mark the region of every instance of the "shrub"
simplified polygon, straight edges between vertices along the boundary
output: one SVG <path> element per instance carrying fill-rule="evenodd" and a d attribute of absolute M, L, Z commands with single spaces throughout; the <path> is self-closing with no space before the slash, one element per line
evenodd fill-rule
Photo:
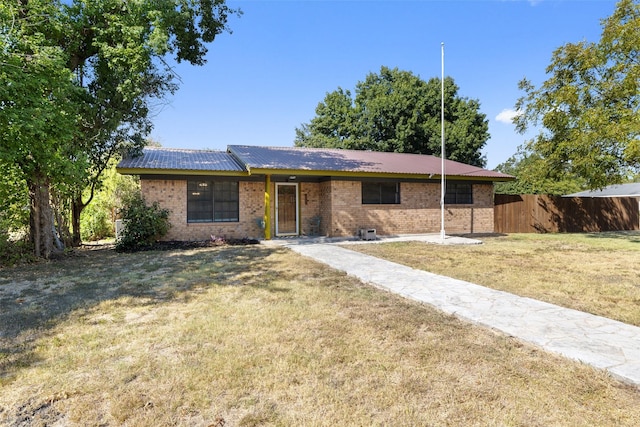
<path fill-rule="evenodd" d="M 82 241 L 93 241 L 113 237 L 115 236 L 114 226 L 109 211 L 99 204 L 89 204 L 82 213 L 80 226 Z"/>
<path fill-rule="evenodd" d="M 4 229 L 0 229 L 0 268 L 14 266 L 18 264 L 29 263 L 34 262 L 36 259 L 33 254 L 33 248 L 26 234 L 17 239 L 11 237 L 9 232 Z"/>
<path fill-rule="evenodd" d="M 147 206 L 143 197 L 139 194 L 135 194 L 126 201 L 122 212 L 123 230 L 119 239 L 115 246 L 118 251 L 133 251 L 142 250 L 154 245 L 158 239 L 165 235 L 170 227 L 169 218 L 169 211 L 165 209 L 161 209 L 157 203 Z"/>

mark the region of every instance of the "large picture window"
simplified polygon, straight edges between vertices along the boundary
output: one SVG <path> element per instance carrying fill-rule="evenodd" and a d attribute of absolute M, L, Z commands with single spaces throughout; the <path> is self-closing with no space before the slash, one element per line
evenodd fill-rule
<path fill-rule="evenodd" d="M 472 184 L 466 183 L 446 182 L 445 204 L 473 204 L 473 199 Z"/>
<path fill-rule="evenodd" d="M 376 182 L 362 182 L 362 204 L 400 204 L 400 183 Z"/>
<path fill-rule="evenodd" d="M 235 222 L 239 221 L 239 189 L 238 182 L 228 181 L 188 181 L 187 188 L 187 222 Z"/>

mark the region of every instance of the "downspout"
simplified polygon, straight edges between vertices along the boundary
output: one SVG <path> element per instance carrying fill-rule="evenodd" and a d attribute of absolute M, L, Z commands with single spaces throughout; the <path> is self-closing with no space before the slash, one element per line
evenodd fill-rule
<path fill-rule="evenodd" d="M 265 228 L 264 227 L 265 240 L 271 240 L 271 175 L 265 175 L 265 183 L 264 204 L 265 210 L 264 214 L 264 218 Z"/>

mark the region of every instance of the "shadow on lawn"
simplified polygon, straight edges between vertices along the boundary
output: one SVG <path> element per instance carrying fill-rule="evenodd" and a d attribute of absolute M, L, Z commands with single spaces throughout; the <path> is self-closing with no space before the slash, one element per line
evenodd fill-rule
<path fill-rule="evenodd" d="M 617 239 L 626 241 L 632 243 L 640 243 L 640 231 L 634 230 L 630 230 L 628 231 L 614 231 L 608 232 L 590 233 L 586 233 L 586 237 L 597 239 Z"/>
<path fill-rule="evenodd" d="M 277 275 L 268 271 L 270 263 L 265 259 L 275 251 L 283 249 L 260 246 L 221 246 L 212 248 L 191 250 L 156 251 L 125 254 L 109 250 L 80 251 L 77 255 L 55 262 L 34 265 L 27 268 L 1 270 L 0 275 L 0 382 L 13 368 L 27 366 L 37 362 L 32 351 L 35 341 L 46 332 L 77 310 L 88 310 L 102 302 L 132 296 L 134 305 L 154 305 L 185 297 L 196 288 L 215 286 L 256 286 L 277 293 L 284 290 L 269 287 L 269 275 Z"/>

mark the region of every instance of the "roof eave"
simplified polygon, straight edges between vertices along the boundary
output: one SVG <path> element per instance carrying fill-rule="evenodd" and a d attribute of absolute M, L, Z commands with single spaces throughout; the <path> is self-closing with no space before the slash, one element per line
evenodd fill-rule
<path fill-rule="evenodd" d="M 176 175 L 199 176 L 225 176 L 244 177 L 249 176 L 249 173 L 245 171 L 231 171 L 209 170 L 174 169 L 165 169 L 157 168 L 159 169 L 143 168 L 121 168 L 117 167 L 116 171 L 123 175 Z"/>
<path fill-rule="evenodd" d="M 359 178 L 392 178 L 401 179 L 403 178 L 431 180 L 436 180 L 441 178 L 441 174 L 413 173 L 383 172 L 349 171 L 313 170 L 303 169 L 284 169 L 262 168 L 249 168 L 249 175 L 281 175 L 314 176 L 344 177 Z M 502 177 L 478 176 L 452 175 L 446 175 L 446 179 L 457 180 L 480 181 L 510 181 L 516 178 L 506 176 Z"/>

